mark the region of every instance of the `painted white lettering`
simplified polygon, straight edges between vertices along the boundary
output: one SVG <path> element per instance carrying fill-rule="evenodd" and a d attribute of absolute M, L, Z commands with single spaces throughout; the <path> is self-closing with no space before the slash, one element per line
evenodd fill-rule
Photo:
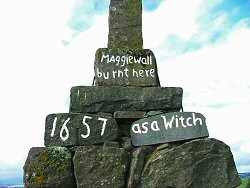
<path fill-rule="evenodd" d="M 148 132 L 148 127 L 145 126 L 148 125 L 148 122 L 144 122 L 143 124 L 142 122 L 142 130 L 143 128 L 142 133 L 144 133 L 144 134 Z"/>
<path fill-rule="evenodd" d="M 130 64 L 134 62 L 131 61 L 133 60 L 133 56 L 129 56 L 128 59 L 130 60 L 128 60 Z"/>
<path fill-rule="evenodd" d="M 102 54 L 101 62 L 103 62 L 103 60 L 107 58 L 107 63 L 109 63 L 109 55 L 106 55 Z"/>
<path fill-rule="evenodd" d="M 98 78 L 102 77 L 102 71 L 101 73 L 97 67 L 97 76 Z"/>
<path fill-rule="evenodd" d="M 138 60 L 135 56 L 134 59 L 134 63 L 138 63 L 139 64 L 141 60 L 141 57 L 138 58 Z"/>
<path fill-rule="evenodd" d="M 129 77 L 128 72 L 129 71 L 128 68 L 125 68 L 124 71 L 126 77 Z"/>
<path fill-rule="evenodd" d="M 173 115 L 171 119 L 168 123 L 165 116 L 160 116 L 163 118 L 164 124 L 166 130 L 167 130 L 169 126 L 170 130 L 172 128 L 172 124 L 174 120 L 174 116 Z"/>
<path fill-rule="evenodd" d="M 140 128 L 140 125 L 138 124 L 133 124 L 132 126 L 132 130 L 134 133 L 138 133 L 141 134 L 142 132 Z"/>
<path fill-rule="evenodd" d="M 140 77 L 145 77 L 143 75 L 144 71 L 145 70 L 139 70 L 139 73 Z"/>
<path fill-rule="evenodd" d="M 178 118 L 177 114 L 175 119 L 176 125 L 177 129 L 179 125 L 178 122 Z"/>
<path fill-rule="evenodd" d="M 66 125 L 69 121 L 70 119 L 71 118 L 66 118 L 68 119 L 64 122 L 60 131 L 60 138 L 64 141 L 66 141 L 68 139 L 69 135 L 69 131 Z M 63 135 L 63 133 L 65 130 L 65 135 Z"/>
<path fill-rule="evenodd" d="M 154 131 L 160 131 L 160 129 L 158 125 L 158 122 L 157 121 L 153 121 L 151 124 L 151 129 Z"/>
<path fill-rule="evenodd" d="M 86 119 L 92 119 L 92 117 L 88 116 L 84 116 L 83 119 L 82 123 L 83 121 L 83 125 L 85 125 L 87 130 L 87 132 L 84 136 L 84 134 L 81 134 L 81 137 L 84 138 L 88 138 L 90 134 L 90 129 L 89 125 L 86 121 Z"/>
<path fill-rule="evenodd" d="M 113 70 L 113 78 L 116 78 L 117 71 L 115 70 Z"/>
<path fill-rule="evenodd" d="M 186 126 L 184 123 L 184 119 L 182 115 L 180 118 L 179 118 L 181 122 L 181 126 L 185 128 Z"/>
<path fill-rule="evenodd" d="M 146 76 L 147 77 L 149 77 L 149 71 L 151 70 L 145 70 Z"/>
<path fill-rule="evenodd" d="M 123 63 L 121 66 L 123 67 L 125 65 L 126 61 L 126 56 L 122 56 L 121 59 L 122 64 Z"/>
<path fill-rule="evenodd" d="M 116 56 L 112 55 L 109 61 L 110 62 L 114 62 L 115 64 L 115 57 Z"/>
<path fill-rule="evenodd" d="M 141 63 L 145 65 L 147 64 L 147 59 L 145 58 L 141 58 Z"/>
<path fill-rule="evenodd" d="M 102 75 L 103 74 L 104 79 L 107 79 L 105 80 L 109 79 L 109 72 L 106 72 L 106 75 L 103 71 Z"/>
<path fill-rule="evenodd" d="M 52 130 L 50 136 L 53 137 L 54 135 L 54 134 L 56 127 L 57 118 L 56 116 L 53 122 L 53 125 Z"/>
<path fill-rule="evenodd" d="M 195 126 L 198 120 L 199 122 L 199 124 L 202 125 L 202 119 L 201 118 L 197 118 L 195 117 L 195 113 L 192 113 L 193 119 L 193 123 Z"/>
<path fill-rule="evenodd" d="M 98 120 L 103 121 L 102 129 L 101 134 L 102 137 L 103 135 L 104 134 L 107 121 L 107 120 L 108 119 L 104 118 L 99 117 Z"/>
<path fill-rule="evenodd" d="M 117 64 L 116 62 L 116 66 L 118 66 L 120 62 L 120 56 L 116 56 L 115 61 L 116 59 Z"/>
<path fill-rule="evenodd" d="M 192 126 L 192 125 L 189 121 L 193 118 L 190 117 L 189 116 L 186 120 L 187 126 Z"/>
<path fill-rule="evenodd" d="M 118 71 L 118 77 L 123 77 L 123 71 L 119 70 Z"/>
<path fill-rule="evenodd" d="M 154 69 L 150 69 L 150 75 L 151 77 L 155 77 L 154 72 L 156 71 Z"/>
<path fill-rule="evenodd" d="M 132 73 L 133 77 L 137 76 L 135 77 L 139 77 L 138 73 L 134 68 L 133 71 L 133 75 Z"/>

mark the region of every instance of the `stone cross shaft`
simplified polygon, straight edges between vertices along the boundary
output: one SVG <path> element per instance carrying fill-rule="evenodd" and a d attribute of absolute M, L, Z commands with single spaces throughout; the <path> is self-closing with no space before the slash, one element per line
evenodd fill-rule
<path fill-rule="evenodd" d="M 142 49 L 143 47 L 142 28 L 142 0 L 110 0 L 109 15 L 109 27 L 108 44 L 108 48 L 129 49 Z"/>

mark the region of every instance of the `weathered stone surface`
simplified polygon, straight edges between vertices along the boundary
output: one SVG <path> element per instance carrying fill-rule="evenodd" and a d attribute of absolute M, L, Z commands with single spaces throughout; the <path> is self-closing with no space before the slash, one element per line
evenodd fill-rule
<path fill-rule="evenodd" d="M 116 139 L 119 135 L 119 129 L 116 120 L 112 118 L 107 116 L 90 114 L 62 113 L 56 114 L 50 114 L 46 117 L 45 130 L 44 138 L 45 146 L 65 146 L 84 145 L 88 145 L 105 142 L 106 141 L 111 141 Z"/>
<path fill-rule="evenodd" d="M 67 148 L 61 147 L 35 147 L 30 149 L 29 153 L 24 166 L 24 183 L 26 188 L 66 188 L 72 188 L 76 187 L 71 152 Z"/>
<path fill-rule="evenodd" d="M 101 187 L 106 188 L 115 187 L 120 188 L 125 185 L 125 176 L 128 168 L 129 160 L 128 154 L 121 148 L 110 147 L 92 146 L 80 146 L 76 151 L 75 155 L 73 159 L 75 170 L 75 174 L 78 188 L 84 188 L 88 187 L 89 188 L 94 187 L 92 188 Z"/>
<path fill-rule="evenodd" d="M 112 86 L 108 87 L 100 86 L 96 87 L 92 86 L 78 86 L 71 88 L 70 103 L 70 112 L 75 113 L 89 112 L 93 113 L 101 111 L 104 112 L 127 111 L 142 111 L 157 110 L 180 109 L 182 106 L 182 96 L 183 92 L 182 88 L 176 87 L 134 87 L 130 86 L 126 87 Z"/>
<path fill-rule="evenodd" d="M 222 142 L 215 139 L 205 138 L 207 139 L 201 139 L 190 141 L 178 147 L 154 152 L 152 156 L 147 161 L 142 174 L 142 187 L 164 187 L 168 188 L 172 187 L 199 188 L 232 188 L 238 186 L 241 182 L 236 169 L 232 154 L 229 147 Z"/>
<path fill-rule="evenodd" d="M 109 142 L 105 142 L 103 143 L 103 147 L 114 147 L 119 148 L 120 144 L 119 146 L 119 142 L 111 141 L 107 141 Z"/>
<path fill-rule="evenodd" d="M 101 48 L 96 51 L 95 58 L 94 68 L 95 72 L 95 84 L 98 86 L 115 86 L 113 85 L 120 86 L 160 86 L 156 62 L 156 59 L 152 51 L 148 49 L 140 50 L 111 49 L 105 48 Z"/>
<path fill-rule="evenodd" d="M 147 115 L 146 111 L 115 111 L 113 117 L 116 119 L 140 119 L 146 117 L 147 117 Z"/>
<path fill-rule="evenodd" d="M 160 114 L 163 114 L 164 112 L 165 111 L 159 111 L 161 110 L 157 111 L 151 111 L 147 112 L 147 116 L 150 116 L 148 117 L 158 115 Z M 165 113 L 166 113 L 167 112 L 165 112 Z"/>
<path fill-rule="evenodd" d="M 121 147 L 123 148 L 125 152 L 131 153 L 133 151 L 134 147 L 132 146 L 131 139 L 128 137 L 121 137 L 120 142 Z"/>
<path fill-rule="evenodd" d="M 193 112 L 170 112 L 172 113 L 167 113 L 149 117 L 150 118 L 145 118 L 138 120 L 134 122 L 131 128 L 131 139 L 134 146 L 147 145 L 177 141 L 188 140 L 196 138 L 208 137 L 209 136 L 206 124 L 205 118 L 202 114 Z"/>
<path fill-rule="evenodd" d="M 110 1 L 109 14 L 109 27 L 108 44 L 108 48 L 125 48 L 138 49 L 142 49 L 143 44 L 142 33 L 142 1 L 140 0 L 129 0 L 123 1 L 112 0 Z"/>
<path fill-rule="evenodd" d="M 133 151 L 133 156 L 131 161 L 130 166 L 128 177 L 128 181 L 127 186 L 129 188 L 133 188 L 137 187 L 140 182 L 141 175 L 145 162 L 147 155 L 153 151 L 153 147 L 149 146 L 142 146 L 144 147 L 140 147 L 136 148 L 134 152 Z"/>

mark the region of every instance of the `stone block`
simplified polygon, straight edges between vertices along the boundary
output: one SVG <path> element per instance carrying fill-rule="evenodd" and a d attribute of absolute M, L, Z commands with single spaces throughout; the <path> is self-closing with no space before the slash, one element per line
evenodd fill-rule
<path fill-rule="evenodd" d="M 170 188 L 174 187 L 197 188 L 231 188 L 236 187 L 241 184 L 241 182 L 229 147 L 224 143 L 218 140 L 209 138 L 199 139 L 191 141 L 174 148 L 157 151 L 156 150 L 147 161 L 142 174 L 141 181 L 141 187 L 163 187 Z"/>
<path fill-rule="evenodd" d="M 146 117 L 147 117 L 147 115 L 146 111 L 115 111 L 113 117 L 116 119 L 140 119 Z"/>
<path fill-rule="evenodd" d="M 111 0 L 110 2 L 109 13 L 109 25 L 108 44 L 108 48 L 123 48 L 138 49 L 142 49 L 143 45 L 142 32 L 142 0 L 129 0 L 123 1 Z"/>
<path fill-rule="evenodd" d="M 70 103 L 70 113 L 86 113 L 107 112 L 113 113 L 116 111 L 139 111 L 162 110 L 172 110 L 170 109 L 180 110 L 182 107 L 182 98 L 183 92 L 182 88 L 176 87 L 137 87 L 127 86 L 129 87 L 113 86 L 108 87 L 102 86 L 78 86 L 71 88 Z"/>
<path fill-rule="evenodd" d="M 134 146 L 149 145 L 162 143 L 169 142 L 188 140 L 198 138 L 208 137 L 209 136 L 206 124 L 206 119 L 202 114 L 193 112 L 170 112 L 172 113 L 167 113 L 149 117 L 150 118 L 145 118 L 138 120 L 134 122 L 131 128 L 131 139 Z"/>
<path fill-rule="evenodd" d="M 77 184 L 77 188 L 87 188 L 85 187 L 92 188 L 101 187 L 106 188 L 115 187 L 120 188 L 124 187 L 126 179 L 126 175 L 129 163 L 129 158 L 127 153 L 121 148 L 110 147 L 92 146 L 81 146 L 77 148 L 75 155 L 73 159 L 75 169 L 75 173 Z"/>
<path fill-rule="evenodd" d="M 119 135 L 119 129 L 116 120 L 108 116 L 104 116 L 100 114 L 89 114 L 83 113 L 85 114 L 67 113 L 58 113 L 56 114 L 50 114 L 46 117 L 44 138 L 45 146 L 66 146 L 85 145 L 89 145 L 98 143 L 102 143 L 106 141 L 111 141 L 117 139 Z"/>
<path fill-rule="evenodd" d="M 62 147 L 34 147 L 30 149 L 30 150 L 24 166 L 24 180 L 25 188 L 40 188 L 45 187 L 62 188 L 76 188 L 72 159 L 72 155 L 70 151 L 66 148 Z"/>
<path fill-rule="evenodd" d="M 94 68 L 95 72 L 95 82 L 97 86 L 160 86 L 157 67 L 156 63 L 156 59 L 152 51 L 148 49 L 138 50 L 134 50 L 128 49 L 128 50 L 101 48 L 96 51 L 95 58 Z"/>

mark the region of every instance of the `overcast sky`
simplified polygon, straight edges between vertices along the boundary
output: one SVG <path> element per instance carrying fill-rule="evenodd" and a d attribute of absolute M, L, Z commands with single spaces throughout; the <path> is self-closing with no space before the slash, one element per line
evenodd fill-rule
<path fill-rule="evenodd" d="M 0 97 L 1 113 L 0 134 L 0 183 L 4 180 L 17 177 L 22 178 L 22 168 L 30 148 L 34 147 L 43 146 L 44 127 L 45 117 L 51 113 L 68 112 L 70 88 L 79 85 L 91 85 L 94 74 L 94 58 L 97 48 L 107 47 L 108 33 L 108 12 L 109 0 L 2 0 L 0 4 L 0 61 L 1 65 L 0 74 L 0 84 L 1 88 Z M 250 52 L 250 0 L 143 0 L 143 32 L 144 48 L 152 50 L 156 56 L 161 86 L 168 87 L 182 87 L 184 91 L 183 103 L 184 111 L 193 111 L 201 113 L 206 117 L 210 137 L 223 141 L 230 146 L 239 172 L 250 171 L 250 125 L 249 121 L 250 103 L 250 79 L 249 72 Z"/>

